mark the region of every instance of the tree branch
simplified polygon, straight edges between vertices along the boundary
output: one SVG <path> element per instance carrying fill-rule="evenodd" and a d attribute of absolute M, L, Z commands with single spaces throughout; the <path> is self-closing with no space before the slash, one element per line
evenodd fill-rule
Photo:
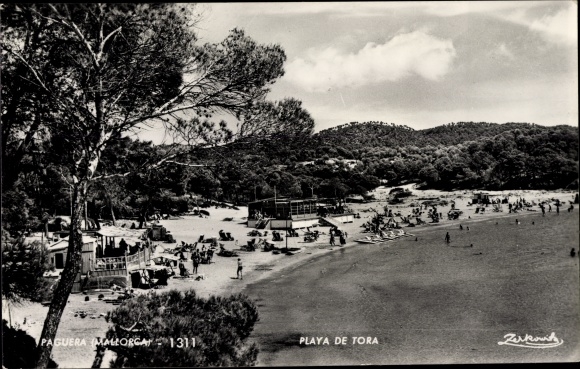
<path fill-rule="evenodd" d="M 29 69 L 36 79 L 39 82 L 43 89 L 49 93 L 51 93 L 51 91 L 49 90 L 41 79 L 36 70 L 18 53 L 14 51 L 10 48 L 6 48 L 8 49 L 6 50 L 14 55 L 23 62 L 25 66 Z"/>

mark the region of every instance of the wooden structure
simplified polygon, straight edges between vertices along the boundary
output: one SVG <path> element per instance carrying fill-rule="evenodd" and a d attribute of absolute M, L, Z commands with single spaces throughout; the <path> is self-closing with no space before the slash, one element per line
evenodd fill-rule
<path fill-rule="evenodd" d="M 259 200 L 248 204 L 248 227 L 263 229 L 298 229 L 310 227 L 318 224 L 321 219 L 326 219 L 327 216 L 334 218 L 338 223 L 352 222 L 354 218 L 354 214 L 346 213 L 341 208 L 336 206 L 336 199 L 330 199 L 311 198 L 305 199 L 274 198 Z"/>
<path fill-rule="evenodd" d="M 474 194 L 474 196 L 472 199 L 472 204 L 489 204 L 490 202 L 490 195 L 487 193 L 479 192 L 481 193 Z"/>
<path fill-rule="evenodd" d="M 103 227 L 95 233 L 95 238 L 94 257 L 89 264 L 85 266 L 84 256 L 82 270 L 74 281 L 72 293 L 82 292 L 83 277 L 89 269 L 91 272 L 91 279 L 95 279 L 104 285 L 113 277 L 122 277 L 129 286 L 129 276 L 132 270 L 140 269 L 151 265 L 152 250 L 146 235 L 149 229 L 129 229 L 118 227 Z M 105 255 L 103 245 L 109 245 L 109 252 L 113 250 L 112 255 Z M 120 247 L 121 239 L 127 243 L 127 248 L 123 249 Z"/>
<path fill-rule="evenodd" d="M 69 237 L 59 239 L 59 240 L 49 245 L 48 248 L 50 264 L 54 267 L 56 272 L 59 273 L 64 269 L 68 251 Z M 94 269 L 94 265 L 96 258 L 97 239 L 93 237 L 83 236 L 82 262 L 81 271 L 83 274 L 90 270 Z"/>

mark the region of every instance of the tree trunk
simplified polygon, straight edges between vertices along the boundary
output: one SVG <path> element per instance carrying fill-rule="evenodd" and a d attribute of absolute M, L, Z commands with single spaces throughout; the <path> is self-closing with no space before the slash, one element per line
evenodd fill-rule
<path fill-rule="evenodd" d="M 94 360 L 91 368 L 100 368 L 102 363 L 103 359 L 106 349 L 106 347 L 102 345 L 97 345 L 96 350 L 95 358 Z"/>
<path fill-rule="evenodd" d="M 114 209 L 111 203 L 110 204 L 110 208 L 112 220 L 113 226 L 114 226 L 118 225 L 116 224 L 116 220 L 115 216 Z"/>
<path fill-rule="evenodd" d="M 107 204 L 109 208 L 111 213 L 111 217 L 113 226 L 115 226 L 117 225 L 115 216 L 113 202 L 111 197 L 110 196 L 106 196 Z"/>
<path fill-rule="evenodd" d="M 74 185 L 72 201 L 73 201 L 73 211 L 71 218 L 70 230 L 66 264 L 54 293 L 48 313 L 44 323 L 43 331 L 38 342 L 37 351 L 38 355 L 37 368 L 46 368 L 50 359 L 53 346 L 45 344 L 50 340 L 54 341 L 63 312 L 65 308 L 74 283 L 75 278 L 80 270 L 80 266 L 82 253 L 82 234 L 80 222 L 82 215 L 84 199 L 87 193 L 79 193 L 83 186 L 82 182 Z"/>

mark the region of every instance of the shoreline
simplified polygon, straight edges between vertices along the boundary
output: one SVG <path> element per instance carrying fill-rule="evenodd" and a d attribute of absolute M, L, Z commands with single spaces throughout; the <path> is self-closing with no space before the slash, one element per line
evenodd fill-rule
<path fill-rule="evenodd" d="M 256 277 L 253 270 L 250 277 L 240 292 L 244 292 L 255 284 L 268 279 L 274 280 L 277 274 L 285 273 L 302 267 L 310 263 L 326 257 L 333 252 L 338 252 L 342 250 L 350 249 L 356 246 L 361 246 L 364 244 L 360 244 L 355 241 L 351 241 L 342 246 L 330 246 L 324 247 L 325 252 L 314 254 L 312 253 L 305 257 L 291 261 L 283 265 L 279 269 L 267 271 Z M 457 220 L 452 223 L 428 223 L 428 226 L 416 227 L 403 227 L 407 234 L 407 229 L 415 230 L 410 237 L 403 237 L 390 241 L 386 241 L 373 244 L 369 244 L 369 247 L 375 246 L 379 248 L 389 245 L 395 245 L 402 240 L 414 237 L 419 237 L 421 233 L 432 231 L 438 229 L 445 231 L 453 229 L 452 226 L 456 226 L 460 224 L 464 224 L 468 225 L 489 220 L 491 218 L 514 218 L 519 217 L 523 219 L 538 214 L 538 212 L 530 212 L 523 213 L 506 213 L 502 215 L 486 216 L 475 219 L 465 219 L 461 221 Z M 236 286 L 234 282 L 224 288 L 224 293 L 229 293 L 236 290 Z M 354 234 L 352 238 L 359 238 L 370 234 L 361 232 L 357 234 Z"/>

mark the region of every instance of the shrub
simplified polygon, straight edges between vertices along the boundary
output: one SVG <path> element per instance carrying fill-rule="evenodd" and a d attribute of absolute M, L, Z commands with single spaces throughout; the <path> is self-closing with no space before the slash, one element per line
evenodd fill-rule
<path fill-rule="evenodd" d="M 172 290 L 166 293 L 158 293 L 154 292 L 149 295 L 141 295 L 127 300 L 115 310 L 108 313 L 106 319 L 114 325 L 107 332 L 106 339 L 138 337 L 153 340 L 150 346 L 145 345 L 129 347 L 113 346 L 106 347 L 118 355 L 111 363 L 111 367 L 148 367 L 209 366 L 249 366 L 255 364 L 258 351 L 256 344 L 248 345 L 246 341 L 258 319 L 257 307 L 244 295 L 225 297 L 198 298 L 193 290 L 182 292 Z M 195 348 L 179 348 L 175 346 L 177 338 L 184 338 L 195 339 Z M 174 347 L 171 346 L 171 337 L 174 341 Z"/>
<path fill-rule="evenodd" d="M 3 348 L 2 363 L 4 368 L 28 368 L 35 367 L 37 359 L 37 347 L 35 339 L 23 330 L 9 326 L 6 320 L 3 320 L 2 339 Z M 57 368 L 59 365 L 50 358 L 48 366 L 50 368 Z"/>
<path fill-rule="evenodd" d="M 51 298 L 50 286 L 51 282 L 43 277 L 44 273 L 51 269 L 49 262 L 49 254 L 46 247 L 39 240 L 29 244 L 24 244 L 24 238 L 11 239 L 3 229 L 2 236 L 2 294 L 3 298 L 16 302 L 25 299 L 30 299 L 33 301 L 43 301 Z"/>

